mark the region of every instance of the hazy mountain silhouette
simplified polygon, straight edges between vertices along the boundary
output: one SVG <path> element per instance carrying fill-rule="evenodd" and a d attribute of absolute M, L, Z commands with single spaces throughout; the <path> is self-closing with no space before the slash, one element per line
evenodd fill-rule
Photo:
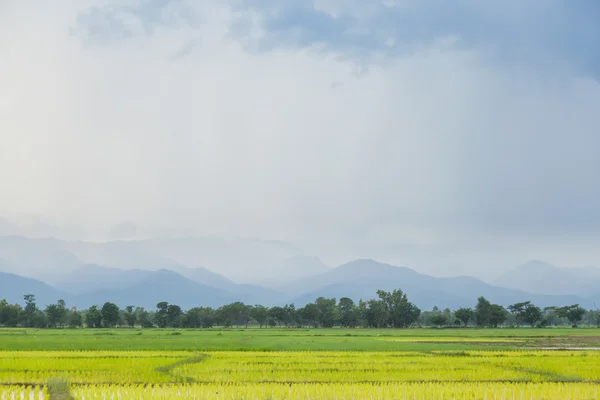
<path fill-rule="evenodd" d="M 22 295 L 32 293 L 37 296 L 41 306 L 62 298 L 72 305 L 83 307 L 108 301 L 117 302 L 120 306 L 133 305 L 154 308 L 159 301 L 169 301 L 184 307 L 203 305 L 218 306 L 235 300 L 250 304 L 274 305 L 294 302 L 298 307 L 319 297 L 349 297 L 355 300 L 375 298 L 377 289 L 391 290 L 399 288 L 406 292 L 414 303 L 423 308 L 473 306 L 478 296 L 485 296 L 491 301 L 506 305 L 521 301 L 530 300 L 541 306 L 579 303 L 586 307 L 592 307 L 600 292 L 596 283 L 600 280 L 600 270 L 590 267 L 566 269 L 539 262 L 527 263 L 497 280 L 505 287 L 489 284 L 475 278 L 466 276 L 439 278 L 419 273 L 407 267 L 398 267 L 366 259 L 356 260 L 335 268 L 329 268 L 317 258 L 296 253 L 296 249 L 286 243 L 245 239 L 196 238 L 105 242 L 70 242 L 54 239 L 32 239 L 10 236 L 0 238 L 0 269 L 18 274 L 1 274 L 0 298 L 6 297 L 9 301 L 22 303 Z M 237 284 L 230 278 L 203 267 L 190 267 L 186 265 L 202 265 L 202 259 L 210 259 L 221 265 L 233 265 L 246 276 L 255 275 L 255 281 L 266 281 L 270 278 L 275 290 L 252 284 Z M 253 270 L 261 260 L 272 264 Z M 110 264 L 93 261 L 102 260 Z M 26 279 L 33 276 L 40 279 Z"/>
<path fill-rule="evenodd" d="M 127 288 L 118 290 L 104 290 L 79 296 L 76 301 L 85 307 L 95 304 L 101 304 L 106 301 L 111 301 L 122 307 L 133 305 L 154 309 L 157 303 L 163 301 L 178 305 L 185 309 L 197 306 L 208 306 L 215 307 L 239 300 L 237 296 L 224 290 L 196 283 L 172 271 L 166 270 L 160 270 L 151 273 L 147 278 Z"/>
<path fill-rule="evenodd" d="M 379 263 L 373 260 L 362 259 L 354 261 L 335 268 L 325 274 L 301 280 L 286 287 L 286 291 L 297 294 L 294 300 L 296 305 L 302 305 L 312 301 L 318 297 L 337 297 L 342 296 L 349 297 L 356 301 L 360 299 L 368 299 L 376 297 L 376 289 L 391 290 L 401 288 L 415 304 L 427 310 L 434 306 L 454 308 L 466 306 L 471 307 L 475 305 L 477 297 L 483 296 L 496 303 L 507 305 L 522 301 L 529 300 L 541 306 L 579 303 L 583 305 L 590 305 L 593 301 L 576 296 L 538 295 L 514 289 L 502 288 L 490 285 L 476 278 L 464 276 L 458 277 L 438 278 L 418 273 L 410 268 L 400 267 Z"/>
<path fill-rule="evenodd" d="M 138 283 L 148 278 L 152 275 L 153 271 L 135 269 L 129 270 L 107 267 L 94 264 L 82 265 L 67 273 L 61 276 L 51 285 L 65 292 L 76 294 L 84 294 L 104 290 L 114 290 L 123 289 Z"/>
<path fill-rule="evenodd" d="M 538 294 L 572 295 L 589 296 L 600 292 L 600 269 L 592 267 L 570 268 L 565 268 L 557 267 L 548 263 L 537 260 L 532 260 L 505 273 L 492 282 L 497 286 L 516 289 Z"/>
<path fill-rule="evenodd" d="M 284 287 L 288 284 L 296 281 L 300 279 L 306 278 L 322 274 L 328 272 L 331 268 L 324 263 L 316 256 L 297 255 L 286 259 L 281 262 L 278 268 L 273 271 L 270 275 L 260 283 L 268 287 L 279 288 Z"/>
<path fill-rule="evenodd" d="M 37 300 L 38 306 L 53 303 L 60 299 L 67 301 L 74 301 L 73 296 L 52 287 L 41 281 L 24 277 L 10 273 L 0 272 L 0 300 L 5 299 L 12 304 L 24 304 L 23 296 L 27 294 L 34 294 Z"/>
<path fill-rule="evenodd" d="M 6 261 L 3 270 L 47 281 L 58 282 L 64 274 L 84 264 L 95 264 L 113 268 L 150 270 L 167 269 L 178 271 L 187 266 L 203 266 L 239 283 L 257 283 L 274 276 L 285 278 L 285 273 L 293 274 L 290 279 L 298 278 L 297 268 L 281 268 L 293 257 L 302 256 L 302 252 L 286 242 L 241 238 L 227 239 L 212 237 L 134 240 L 102 242 L 65 241 L 56 239 L 34 239 L 16 236 L 0 236 L 0 258 Z"/>

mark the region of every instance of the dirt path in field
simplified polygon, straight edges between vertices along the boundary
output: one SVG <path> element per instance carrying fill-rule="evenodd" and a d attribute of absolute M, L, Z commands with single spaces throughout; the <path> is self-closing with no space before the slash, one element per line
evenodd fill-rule
<path fill-rule="evenodd" d="M 182 360 L 164 366 L 156 367 L 155 371 L 168 376 L 172 378 L 176 381 L 184 380 L 187 383 L 194 383 L 197 381 L 193 378 L 189 377 L 181 377 L 174 374 L 173 371 L 176 368 L 183 365 L 194 364 L 202 362 L 211 356 L 211 355 L 203 353 L 198 354 L 198 355 Z"/>

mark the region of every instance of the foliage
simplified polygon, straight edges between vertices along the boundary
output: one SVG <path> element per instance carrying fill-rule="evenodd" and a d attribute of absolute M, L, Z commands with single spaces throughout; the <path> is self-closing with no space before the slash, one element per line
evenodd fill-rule
<path fill-rule="evenodd" d="M 455 318 L 459 321 L 466 327 L 475 314 L 475 312 L 470 308 L 459 308 L 454 312 Z"/>

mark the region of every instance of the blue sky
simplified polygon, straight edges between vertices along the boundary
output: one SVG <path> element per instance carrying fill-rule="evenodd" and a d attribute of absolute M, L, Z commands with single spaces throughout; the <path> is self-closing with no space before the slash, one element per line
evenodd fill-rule
<path fill-rule="evenodd" d="M 600 38 L 600 27 L 597 21 L 600 16 L 600 4 L 593 0 L 572 1 L 554 0 L 540 2 L 504 1 L 483 2 L 470 0 L 445 1 L 386 1 L 326 0 L 318 1 L 296 0 L 281 1 L 269 0 L 232 0 L 228 4 L 236 15 L 230 27 L 231 36 L 244 41 L 252 24 L 251 17 L 259 14 L 265 34 L 247 50 L 270 51 L 279 48 L 301 48 L 316 47 L 366 63 L 373 52 L 380 52 L 389 57 L 399 56 L 445 37 L 456 37 L 458 46 L 483 48 L 499 63 L 523 63 L 566 62 L 579 73 L 596 77 L 600 76 L 600 57 L 597 50 L 597 43 Z M 183 23 L 197 26 L 204 19 L 209 19 L 211 15 L 203 14 L 182 0 L 145 0 L 133 5 L 116 2 L 82 11 L 79 23 L 92 37 L 98 35 L 107 38 L 127 37 L 132 32 L 114 16 L 125 12 L 134 15 L 142 21 L 148 35 L 158 26 L 175 26 Z M 165 17 L 165 10 L 178 10 L 178 20 Z"/>

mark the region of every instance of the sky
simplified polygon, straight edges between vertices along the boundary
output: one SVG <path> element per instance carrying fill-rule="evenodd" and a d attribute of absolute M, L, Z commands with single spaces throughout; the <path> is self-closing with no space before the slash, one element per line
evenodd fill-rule
<path fill-rule="evenodd" d="M 497 269 L 536 257 L 563 265 L 600 265 L 600 133 L 600 24 L 600 3 L 594 0 L 501 1 L 333 0 L 63 0 L 59 2 L 5 0 L 0 3 L 0 227 L 5 233 L 27 225 L 29 234 L 108 239 L 121 236 L 194 235 L 241 236 L 290 241 L 334 264 L 361 257 L 414 266 L 421 270 L 442 275 L 465 273 L 488 275 Z"/>

